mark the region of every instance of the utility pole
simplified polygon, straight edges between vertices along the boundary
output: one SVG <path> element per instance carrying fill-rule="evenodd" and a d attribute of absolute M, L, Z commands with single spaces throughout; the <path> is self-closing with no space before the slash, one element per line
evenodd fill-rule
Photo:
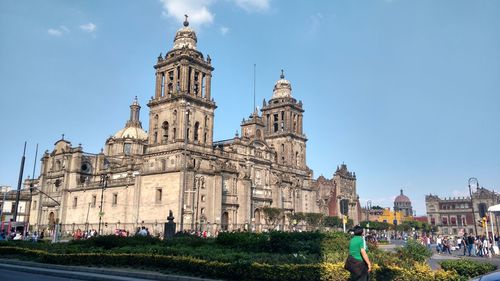
<path fill-rule="evenodd" d="M 107 188 L 108 175 L 106 174 L 102 174 L 101 177 L 101 188 L 102 186 L 101 192 L 100 209 L 99 216 L 98 235 L 101 235 L 101 230 L 102 216 L 104 215 L 103 210 L 103 197 L 104 189 Z"/>
<path fill-rule="evenodd" d="M 13 222 L 16 222 L 17 220 L 18 211 L 21 185 L 22 185 L 22 181 L 24 166 L 25 160 L 26 142 L 25 140 L 24 147 L 23 155 L 22 157 L 20 171 L 19 175 L 17 191 L 15 204 L 15 208 L 13 216 Z"/>

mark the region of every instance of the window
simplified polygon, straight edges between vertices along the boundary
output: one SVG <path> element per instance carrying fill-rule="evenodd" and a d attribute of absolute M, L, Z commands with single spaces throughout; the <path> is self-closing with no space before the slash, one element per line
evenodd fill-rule
<path fill-rule="evenodd" d="M 443 217 L 442 220 L 442 224 L 444 225 L 448 225 L 448 219 L 445 217 Z"/>
<path fill-rule="evenodd" d="M 162 125 L 163 133 L 163 137 L 162 141 L 163 143 L 167 143 L 168 142 L 169 134 L 169 124 L 166 120 L 165 123 L 164 121 Z"/>
<path fill-rule="evenodd" d="M 118 195 L 117 193 L 113 193 L 112 201 L 112 205 L 114 206 L 117 205 L 117 199 Z"/>
<path fill-rule="evenodd" d="M 206 197 L 207 196 L 203 195 L 201 197 L 201 202 L 205 202 L 206 201 Z"/>
<path fill-rule="evenodd" d="M 457 221 L 455 217 L 451 217 L 450 220 L 450 224 L 452 225 L 456 225 L 457 223 Z"/>
<path fill-rule="evenodd" d="M 92 195 L 91 205 L 92 207 L 96 207 L 96 202 L 97 196 L 96 195 Z"/>
<path fill-rule="evenodd" d="M 274 114 L 273 119 L 274 117 L 274 121 L 273 126 L 274 132 L 278 132 L 278 114 Z"/>
<path fill-rule="evenodd" d="M 195 122 L 194 131 L 194 141 L 198 141 L 199 136 L 198 138 L 199 125 L 199 122 Z"/>
<path fill-rule="evenodd" d="M 129 143 L 125 143 L 124 146 L 124 154 L 126 155 L 130 155 L 131 153 L 131 144 Z"/>
<path fill-rule="evenodd" d="M 205 208 L 201 208 L 201 214 L 205 214 Z"/>
<path fill-rule="evenodd" d="M 35 210 L 37 206 L 37 202 L 36 199 L 33 203 L 33 205 L 32 209 Z"/>
<path fill-rule="evenodd" d="M 75 197 L 73 199 L 73 208 L 76 208 L 77 207 L 78 199 L 79 198 Z"/>
<path fill-rule="evenodd" d="M 162 200 L 162 190 L 161 188 L 157 188 L 156 191 L 156 202 L 161 202 Z"/>

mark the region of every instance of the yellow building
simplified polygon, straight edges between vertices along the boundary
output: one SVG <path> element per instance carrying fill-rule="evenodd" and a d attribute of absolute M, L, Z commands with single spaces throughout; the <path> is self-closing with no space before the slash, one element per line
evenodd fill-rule
<path fill-rule="evenodd" d="M 392 212 L 390 208 L 385 208 L 382 210 L 378 210 L 381 211 L 376 213 L 370 221 L 386 222 L 390 224 L 396 224 L 396 225 L 400 224 L 405 221 L 408 221 L 413 220 L 413 216 L 406 216 L 404 212 L 405 211 L 393 211 Z"/>

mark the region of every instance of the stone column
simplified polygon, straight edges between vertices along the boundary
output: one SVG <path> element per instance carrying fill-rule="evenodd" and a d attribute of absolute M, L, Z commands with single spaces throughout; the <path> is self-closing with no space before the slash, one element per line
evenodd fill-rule
<path fill-rule="evenodd" d="M 187 92 L 188 78 L 188 66 L 186 65 L 182 65 L 181 68 L 181 91 L 184 92 L 182 93 Z"/>
<path fill-rule="evenodd" d="M 206 74 L 206 78 L 205 95 L 206 99 L 210 101 L 211 99 L 211 74 Z"/>
<path fill-rule="evenodd" d="M 194 68 L 191 68 L 191 71 L 189 79 L 190 83 L 189 84 L 189 93 L 192 95 L 194 95 L 194 88 L 195 80 L 194 82 L 195 72 L 196 72 Z"/>
<path fill-rule="evenodd" d="M 162 73 L 157 72 L 156 75 L 156 84 L 155 93 L 155 97 L 157 100 L 160 96 L 161 98 L 161 91 L 162 93 L 161 85 Z"/>

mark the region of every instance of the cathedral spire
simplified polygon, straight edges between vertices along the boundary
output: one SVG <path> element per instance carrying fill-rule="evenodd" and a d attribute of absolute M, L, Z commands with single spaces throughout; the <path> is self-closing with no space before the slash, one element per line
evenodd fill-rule
<path fill-rule="evenodd" d="M 138 102 L 137 96 L 136 95 L 133 102 L 130 106 L 130 119 L 127 121 L 126 126 L 127 127 L 136 127 L 143 128 L 139 119 L 140 109 L 141 108 Z"/>

